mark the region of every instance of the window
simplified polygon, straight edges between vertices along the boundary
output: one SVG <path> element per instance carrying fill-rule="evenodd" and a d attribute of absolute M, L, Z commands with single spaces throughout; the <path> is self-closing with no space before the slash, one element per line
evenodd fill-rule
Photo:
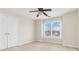
<path fill-rule="evenodd" d="M 51 23 L 45 23 L 44 26 L 44 35 L 47 36 L 51 36 Z"/>
<path fill-rule="evenodd" d="M 49 22 L 45 21 L 47 22 L 44 22 L 43 27 L 44 27 L 43 30 L 44 37 L 47 38 L 45 37 L 57 38 L 61 39 L 61 36 L 62 32 L 61 34 L 62 30 L 62 25 L 61 20 L 57 19 L 59 20 L 54 20 Z"/>
<path fill-rule="evenodd" d="M 52 30 L 51 28 L 52 32 L 51 30 L 52 34 L 52 37 L 55 38 L 61 38 L 61 32 L 62 28 L 61 21 L 60 20 L 56 20 L 51 23 Z"/>

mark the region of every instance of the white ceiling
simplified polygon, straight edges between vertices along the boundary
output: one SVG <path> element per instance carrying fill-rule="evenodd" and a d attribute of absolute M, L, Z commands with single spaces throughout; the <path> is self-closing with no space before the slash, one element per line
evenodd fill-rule
<path fill-rule="evenodd" d="M 1 8 L 0 10 L 3 10 L 0 12 L 4 11 L 2 12 L 9 13 L 7 12 L 11 13 L 15 14 L 15 13 L 19 15 L 26 16 L 27 16 L 33 19 L 46 19 L 49 18 L 44 15 L 40 15 L 38 18 L 36 17 L 37 13 L 29 13 L 29 11 L 32 11 L 37 9 L 35 8 L 2 8 L 4 9 Z M 62 15 L 71 11 L 77 10 L 74 8 L 50 8 L 53 10 L 50 12 L 46 12 L 49 16 L 54 17 L 62 16 Z"/>

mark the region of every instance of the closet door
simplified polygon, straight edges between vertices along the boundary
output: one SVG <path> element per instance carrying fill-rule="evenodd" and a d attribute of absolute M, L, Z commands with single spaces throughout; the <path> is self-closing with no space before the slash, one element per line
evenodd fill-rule
<path fill-rule="evenodd" d="M 12 17 L 10 17 L 0 16 L 0 49 L 5 49 L 10 47 L 17 46 L 18 37 L 17 33 L 17 29 L 18 27 L 17 26 L 18 22 L 17 24 L 17 19 Z"/>
<path fill-rule="evenodd" d="M 7 35 L 6 37 L 7 28 L 7 24 L 5 18 L 7 17 L 0 17 L 0 49 L 3 49 L 8 48 Z"/>
<path fill-rule="evenodd" d="M 7 31 L 8 35 L 8 47 L 18 46 L 17 45 L 18 38 L 17 31 L 17 19 L 13 18 L 8 18 L 7 23 L 8 29 L 8 33 Z"/>

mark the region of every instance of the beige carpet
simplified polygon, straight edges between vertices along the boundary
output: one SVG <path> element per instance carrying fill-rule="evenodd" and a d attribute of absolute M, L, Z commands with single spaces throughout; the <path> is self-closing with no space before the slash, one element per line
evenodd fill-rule
<path fill-rule="evenodd" d="M 20 46 L 16 47 L 14 47 L 2 50 L 3 51 L 77 51 L 77 49 L 68 47 L 65 47 L 61 45 L 57 44 L 50 43 L 40 42 L 34 42 Z"/>

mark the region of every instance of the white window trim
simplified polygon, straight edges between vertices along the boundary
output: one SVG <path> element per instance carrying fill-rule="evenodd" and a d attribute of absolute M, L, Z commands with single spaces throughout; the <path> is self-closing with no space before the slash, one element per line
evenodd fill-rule
<path fill-rule="evenodd" d="M 52 24 L 51 22 L 51 21 L 48 21 L 42 23 L 41 26 L 42 28 L 41 29 L 42 33 L 41 31 L 41 37 L 44 38 L 50 38 L 57 39 L 61 39 L 62 38 L 62 21 L 60 17 L 59 19 L 57 20 L 61 22 L 61 28 L 60 33 L 61 35 L 58 37 L 53 36 L 52 33 L 51 33 L 51 35 L 49 36 L 45 36 L 44 29 L 44 23 L 51 23 Z M 52 22 L 54 21 L 52 19 L 52 21 Z M 52 30 L 53 29 L 51 29 L 51 31 L 52 32 Z M 51 26 L 51 27 L 52 28 L 52 25 Z"/>

